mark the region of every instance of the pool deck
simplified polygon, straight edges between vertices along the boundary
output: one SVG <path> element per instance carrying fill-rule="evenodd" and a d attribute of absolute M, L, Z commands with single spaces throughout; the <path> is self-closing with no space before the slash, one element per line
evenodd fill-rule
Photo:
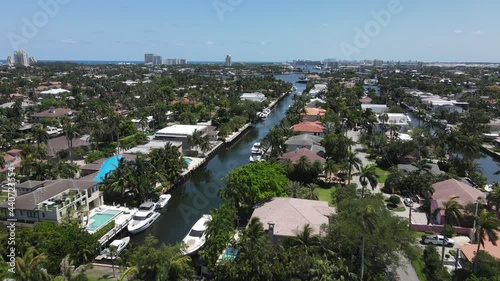
<path fill-rule="evenodd" d="M 99 242 L 101 246 L 105 244 L 115 237 L 115 236 L 125 228 L 126 228 L 136 210 L 136 208 L 131 209 L 127 207 L 117 206 L 110 206 L 105 205 L 95 208 L 90 211 L 88 216 L 90 219 L 93 215 L 104 212 L 108 210 L 121 211 L 121 213 L 114 217 L 115 224 L 114 228 L 109 231 L 100 238 Z M 99 230 L 98 228 L 96 231 L 89 231 L 90 234 L 94 233 Z"/>

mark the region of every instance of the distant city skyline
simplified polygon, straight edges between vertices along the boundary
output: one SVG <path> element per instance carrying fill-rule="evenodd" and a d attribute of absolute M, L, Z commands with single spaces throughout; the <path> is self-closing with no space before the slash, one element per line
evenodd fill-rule
<path fill-rule="evenodd" d="M 496 50 L 500 43 L 500 37 L 496 36 L 499 25 L 495 13 L 500 7 L 500 1 L 486 0 L 478 4 L 465 0 L 421 1 L 399 0 L 381 0 L 357 2 L 319 0 L 313 5 L 303 1 L 292 2 L 255 0 L 171 1 L 152 0 L 146 4 L 138 2 L 126 2 L 115 0 L 103 1 L 91 0 L 86 1 L 56 0 L 28 1 L 5 0 L 1 3 L 7 12 L 0 19 L 0 57 L 5 58 L 18 49 L 24 50 L 40 60 L 92 60 L 115 61 L 143 61 L 145 53 L 161 54 L 165 58 L 186 58 L 190 61 L 223 61 L 228 53 L 239 61 L 291 61 L 297 59 L 322 60 L 326 58 L 341 60 L 379 59 L 384 61 L 465 62 L 500 62 L 500 53 Z"/>

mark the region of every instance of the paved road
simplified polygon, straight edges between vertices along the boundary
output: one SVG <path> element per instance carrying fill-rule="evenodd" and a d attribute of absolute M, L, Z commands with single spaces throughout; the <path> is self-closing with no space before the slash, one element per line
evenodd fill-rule
<path fill-rule="evenodd" d="M 408 259 L 403 255 L 401 255 L 400 266 L 396 270 L 396 275 L 397 280 L 406 281 L 419 281 L 418 277 L 413 267 Z M 359 137 L 360 131 L 348 131 L 348 137 L 352 138 L 356 144 L 351 148 L 358 153 L 357 154 L 361 161 L 363 166 L 374 163 L 367 159 L 367 153 L 363 152 L 363 148 L 359 142 Z M 357 184 L 360 189 L 361 185 L 359 181 L 359 176 L 353 176 L 352 180 L 351 182 Z M 380 187 L 379 185 L 372 190 L 373 193 L 381 193 Z M 406 213 L 406 218 L 408 218 L 408 210 L 404 213 Z M 416 215 L 415 218 L 420 217 Z M 405 214 L 401 214 L 402 217 Z M 413 210 L 412 211 L 412 217 L 413 215 Z"/>

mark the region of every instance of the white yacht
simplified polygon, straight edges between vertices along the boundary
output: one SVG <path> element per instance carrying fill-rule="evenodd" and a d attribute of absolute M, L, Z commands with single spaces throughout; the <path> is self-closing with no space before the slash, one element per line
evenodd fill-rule
<path fill-rule="evenodd" d="M 208 223 L 212 220 L 212 216 L 208 214 L 204 214 L 194 225 L 191 229 L 189 233 L 187 234 L 183 240 L 184 245 L 185 243 L 185 248 L 182 250 L 185 255 L 190 255 L 195 253 L 205 244 L 206 240 L 206 236 L 205 231 L 206 233 Z"/>
<path fill-rule="evenodd" d="M 145 202 L 139 206 L 138 210 L 136 211 L 127 227 L 128 231 L 132 234 L 135 234 L 143 231 L 153 224 L 159 217 L 161 213 L 155 212 L 156 204 L 153 202 Z"/>
<path fill-rule="evenodd" d="M 256 142 L 258 143 L 254 143 L 251 149 L 251 153 L 249 159 L 250 162 L 262 161 L 263 159 L 263 151 L 262 146 L 260 142 Z"/>
<path fill-rule="evenodd" d="M 117 258 L 128 244 L 129 244 L 130 240 L 130 237 L 126 237 L 124 238 L 115 240 L 110 243 L 109 247 L 101 251 L 99 255 L 94 259 L 99 260 L 105 259 L 112 260 L 113 260 Z M 110 247 L 115 247 L 116 251 L 112 254 L 110 249 L 112 248 Z"/>
<path fill-rule="evenodd" d="M 126 236 L 128 237 L 126 237 L 122 239 L 115 240 L 111 242 L 108 249 L 112 247 L 115 247 L 116 249 L 116 253 L 112 255 L 111 252 L 108 253 L 106 257 L 106 259 L 116 259 L 116 257 L 120 255 L 120 254 L 129 243 L 130 241 L 130 237 Z"/>
<path fill-rule="evenodd" d="M 156 204 L 156 208 L 159 209 L 163 209 L 168 203 L 172 196 L 173 195 L 167 194 L 163 194 L 159 196 L 159 199 L 157 203 Z"/>

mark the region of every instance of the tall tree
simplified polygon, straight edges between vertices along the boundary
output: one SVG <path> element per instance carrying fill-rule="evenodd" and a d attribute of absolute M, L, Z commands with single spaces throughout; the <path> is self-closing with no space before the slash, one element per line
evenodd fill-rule
<path fill-rule="evenodd" d="M 359 177 L 360 184 L 362 185 L 361 198 L 364 198 L 364 194 L 365 188 L 369 183 L 373 190 L 377 185 L 377 180 L 378 176 L 376 170 L 376 166 L 372 164 L 368 164 L 370 165 L 361 166 L 358 172 L 356 173 Z"/>
<path fill-rule="evenodd" d="M 15 280 L 22 281 L 47 281 L 51 280 L 51 277 L 43 267 L 43 264 L 47 258 L 45 254 L 39 254 L 34 247 L 30 247 L 21 257 L 16 257 L 15 262 L 15 268 L 16 268 L 14 276 Z"/>
<path fill-rule="evenodd" d="M 433 213 L 433 217 L 436 218 L 439 213 L 444 212 L 444 226 L 448 225 L 452 226 L 453 221 L 454 222 L 458 223 L 462 216 L 461 209 L 462 211 L 463 207 L 457 200 L 458 196 L 452 196 L 448 201 L 443 202 L 442 206 L 435 209 Z M 445 243 L 442 243 L 442 255 L 441 266 L 443 269 L 444 265 L 445 247 L 446 247 Z M 443 236 L 446 241 L 446 231 L 443 231 Z"/>
<path fill-rule="evenodd" d="M 372 233 L 375 228 L 378 215 L 373 207 L 369 205 L 365 205 L 358 213 L 359 218 L 361 221 L 362 236 L 361 253 L 361 265 L 360 278 L 362 281 L 364 277 L 365 257 L 365 247 L 366 231 Z"/>
<path fill-rule="evenodd" d="M 478 244 L 476 252 L 476 257 L 479 253 L 481 244 L 484 248 L 485 240 L 487 239 L 494 245 L 496 246 L 496 243 L 499 237 L 498 238 L 497 232 L 500 231 L 500 222 L 497 218 L 494 213 L 487 212 L 484 208 L 478 215 L 475 219 L 476 219 L 476 227 L 475 236 L 478 241 L 476 241 Z M 478 263 L 479 259 L 475 258 L 474 261 L 474 272 L 477 273 Z"/>

